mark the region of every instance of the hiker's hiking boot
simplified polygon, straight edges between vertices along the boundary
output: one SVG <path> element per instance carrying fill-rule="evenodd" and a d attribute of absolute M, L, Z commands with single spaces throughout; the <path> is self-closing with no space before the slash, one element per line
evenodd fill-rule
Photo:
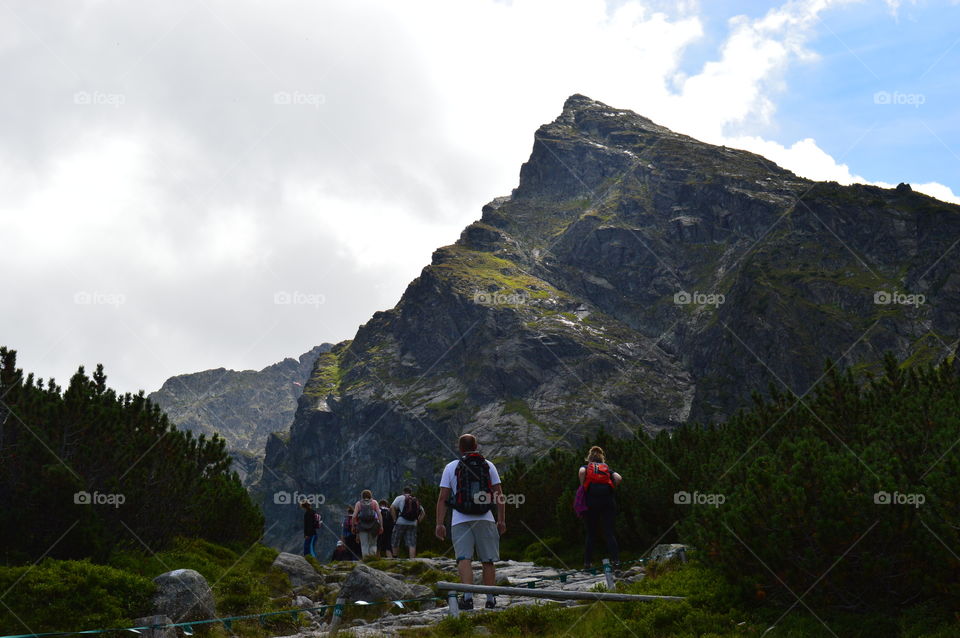
<path fill-rule="evenodd" d="M 486 601 L 485 605 L 485 609 L 495 609 L 496 607 L 496 599 L 494 598 L 488 598 Z"/>
<path fill-rule="evenodd" d="M 474 605 L 473 598 L 468 599 L 461 597 L 458 601 L 458 606 L 460 610 L 474 610 Z"/>

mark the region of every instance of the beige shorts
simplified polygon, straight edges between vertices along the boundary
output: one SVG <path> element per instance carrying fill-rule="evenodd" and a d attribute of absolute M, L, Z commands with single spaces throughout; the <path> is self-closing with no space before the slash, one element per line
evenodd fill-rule
<path fill-rule="evenodd" d="M 473 560 L 474 553 L 482 563 L 499 561 L 499 533 L 495 522 L 484 520 L 475 520 L 458 523 L 451 528 L 451 536 L 457 561 L 464 560 Z"/>

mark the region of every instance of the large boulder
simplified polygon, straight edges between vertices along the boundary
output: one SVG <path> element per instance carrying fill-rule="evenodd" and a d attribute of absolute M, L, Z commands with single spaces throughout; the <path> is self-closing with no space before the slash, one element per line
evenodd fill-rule
<path fill-rule="evenodd" d="M 312 587 L 322 583 L 324 579 L 303 556 L 284 552 L 280 552 L 273 563 L 273 567 L 278 568 L 287 574 L 294 589 L 305 586 Z"/>
<path fill-rule="evenodd" d="M 415 597 L 413 590 L 406 584 L 387 573 L 370 567 L 360 562 L 348 575 L 342 585 L 339 595 L 349 601 L 363 600 L 368 602 L 407 599 Z"/>
<path fill-rule="evenodd" d="M 153 579 L 157 587 L 153 599 L 154 615 L 166 616 L 175 623 L 216 618 L 215 603 L 213 593 L 205 578 L 196 571 L 189 569 L 178 569 L 160 575 Z"/>

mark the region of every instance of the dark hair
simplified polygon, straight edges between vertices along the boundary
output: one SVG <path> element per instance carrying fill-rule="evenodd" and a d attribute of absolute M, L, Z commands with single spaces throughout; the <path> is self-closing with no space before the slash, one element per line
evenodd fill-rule
<path fill-rule="evenodd" d="M 458 442 L 459 450 L 463 453 L 476 451 L 478 447 L 478 442 L 475 436 L 469 433 L 461 435 Z"/>
<path fill-rule="evenodd" d="M 403 492 L 406 494 L 411 494 L 414 492 L 413 491 L 412 487 L 408 486 L 406 486 L 403 488 Z"/>
<path fill-rule="evenodd" d="M 364 489 L 361 493 L 361 499 L 371 499 L 373 495 L 372 494 L 371 490 L 367 489 Z"/>
<path fill-rule="evenodd" d="M 385 499 L 381 499 L 378 503 L 382 506 L 387 506 L 388 504 L 386 500 Z"/>
<path fill-rule="evenodd" d="M 311 509 L 311 505 L 309 501 L 305 499 L 304 499 L 300 501 L 300 507 L 306 509 Z"/>

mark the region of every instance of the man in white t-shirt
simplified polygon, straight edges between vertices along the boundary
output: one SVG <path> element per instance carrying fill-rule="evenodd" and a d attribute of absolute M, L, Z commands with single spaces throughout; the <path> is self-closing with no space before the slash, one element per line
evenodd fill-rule
<path fill-rule="evenodd" d="M 396 521 L 392 533 L 392 545 L 394 557 L 399 558 L 399 553 L 401 546 L 407 546 L 410 559 L 416 558 L 416 539 L 417 523 L 425 516 L 425 510 L 413 494 L 412 488 L 408 486 L 403 489 L 404 493 L 396 497 L 391 506 L 391 510 Z M 407 509 L 415 509 L 418 514 L 411 520 L 401 515 Z M 410 501 L 411 508 L 406 507 Z"/>
<path fill-rule="evenodd" d="M 495 561 L 499 560 L 499 536 L 505 532 L 505 505 L 500 478 L 495 465 L 479 456 L 477 439 L 471 434 L 463 434 L 459 440 L 459 448 L 462 458 L 447 464 L 442 475 L 437 506 L 437 521 L 435 535 L 442 541 L 447 536 L 444 524 L 448 503 L 453 507 L 450 536 L 454 546 L 461 584 L 473 584 L 472 560 L 475 553 L 482 564 L 482 581 L 484 585 L 495 586 Z M 469 456 L 477 463 L 485 462 L 489 489 L 473 494 L 472 503 L 482 505 L 483 513 L 466 513 L 460 510 L 478 510 L 476 506 L 455 503 L 458 492 L 457 471 L 462 463 L 466 464 Z M 462 609 L 473 609 L 473 593 L 466 592 L 459 604 Z M 495 596 L 488 594 L 485 607 L 491 609 L 496 607 Z M 494 508 L 498 511 L 495 520 L 492 512 Z M 462 472 L 468 468 L 464 464 Z M 482 480 L 471 484 L 481 484 Z"/>

